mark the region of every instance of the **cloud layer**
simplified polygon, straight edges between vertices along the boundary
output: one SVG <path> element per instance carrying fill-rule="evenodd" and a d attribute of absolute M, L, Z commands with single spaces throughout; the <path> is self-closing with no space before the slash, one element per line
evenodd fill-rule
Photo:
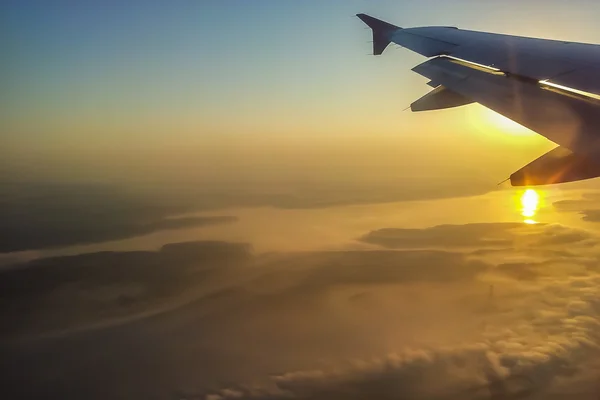
<path fill-rule="evenodd" d="M 580 199 L 572 200 L 562 200 L 554 202 L 553 205 L 556 210 L 563 212 L 575 212 L 579 214 L 584 221 L 591 222 L 600 222 L 600 209 L 598 206 L 600 199 L 600 193 L 596 192 L 585 192 Z"/>
<path fill-rule="evenodd" d="M 60 336 L 12 337 L 1 361 L 5 387 L 18 398 L 49 396 L 64 398 L 165 398 L 218 400 L 231 399 L 494 399 L 597 398 L 598 356 L 600 341 L 600 239 L 591 233 L 558 225 L 479 224 L 446 226 L 417 230 L 387 228 L 363 235 L 373 247 L 367 251 L 353 251 L 253 254 L 243 245 L 209 242 L 165 247 L 159 252 L 101 254 L 43 260 L 21 271 L 32 270 L 23 282 L 45 281 L 44 296 L 23 296 L 31 301 L 22 305 L 41 309 L 39 316 L 65 315 L 65 303 L 52 303 L 58 294 L 78 305 L 78 315 L 104 316 L 118 308 L 157 310 L 166 304 L 177 305 L 167 311 L 81 331 L 65 320 Z M 112 295 L 127 286 L 135 296 L 131 305 Z M 52 278 L 70 284 L 54 284 Z M 84 301 L 91 296 L 102 301 Z M 48 327 L 38 321 L 35 328 Z M 126 286 L 115 289 L 116 281 Z M 10 295 L 17 300 L 19 290 Z"/>
<path fill-rule="evenodd" d="M 84 185 L 16 184 L 3 184 L 0 189 L 0 219 L 2 223 L 0 227 L 0 253 L 49 248 L 117 240 L 139 236 L 165 230 L 170 230 L 236 222 L 236 217 L 224 216 L 169 218 L 169 216 L 190 210 L 190 205 L 184 205 L 181 200 L 157 201 L 108 185 Z"/>
<path fill-rule="evenodd" d="M 528 231 L 512 224 L 480 224 L 463 226 L 444 226 L 421 230 L 387 229 L 369 233 L 362 240 L 391 248 L 452 246 L 462 248 L 478 245 L 484 248 L 511 245 L 510 250 L 498 250 L 506 256 L 527 259 L 530 250 L 539 257 L 536 262 L 489 263 L 470 278 L 490 283 L 497 288 L 506 288 L 511 294 L 491 294 L 480 316 L 482 325 L 480 338 L 470 343 L 457 343 L 452 346 L 414 347 L 373 360 L 359 361 L 350 366 L 294 372 L 273 376 L 267 385 L 256 387 L 235 387 L 205 395 L 210 400 L 235 399 L 425 399 L 466 399 L 567 398 L 576 394 L 586 398 L 597 398 L 595 380 L 600 370 L 592 366 L 600 351 L 600 271 L 594 247 L 599 243 L 597 238 L 585 232 L 555 225 L 534 227 Z M 547 246 L 571 245 L 579 257 L 554 256 Z M 515 252 L 515 244 L 528 245 Z M 453 280 L 443 277 L 442 281 L 448 283 Z M 465 267 L 452 264 L 452 269 Z M 426 272 L 430 277 L 435 271 Z"/>

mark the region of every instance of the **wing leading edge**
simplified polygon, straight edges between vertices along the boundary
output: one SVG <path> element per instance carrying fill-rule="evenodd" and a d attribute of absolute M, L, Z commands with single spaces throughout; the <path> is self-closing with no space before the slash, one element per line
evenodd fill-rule
<path fill-rule="evenodd" d="M 380 55 L 393 42 L 431 59 L 415 67 L 413 71 L 429 79 L 429 85 L 435 89 L 411 105 L 412 111 L 426 111 L 460 106 L 476 102 L 509 118 L 557 143 L 559 147 L 512 174 L 510 179 L 513 186 L 536 185 L 567 182 L 600 176 L 600 163 L 595 161 L 600 155 L 600 143 L 596 128 L 600 126 L 600 97 L 586 90 L 597 88 L 600 93 L 600 78 L 590 79 L 590 67 L 597 64 L 600 69 L 600 46 L 462 30 L 452 27 L 401 28 L 364 14 L 356 15 L 373 30 L 374 55 Z M 577 87 L 566 86 L 561 82 L 578 83 Z"/>

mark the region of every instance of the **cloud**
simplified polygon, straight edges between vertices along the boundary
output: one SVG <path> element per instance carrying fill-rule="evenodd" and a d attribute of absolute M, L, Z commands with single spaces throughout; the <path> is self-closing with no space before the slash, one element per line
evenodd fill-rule
<path fill-rule="evenodd" d="M 361 362 L 354 362 L 354 366 L 331 371 L 317 370 L 296 372 L 273 377 L 268 387 L 254 388 L 232 388 L 204 396 L 205 400 L 245 399 L 266 400 L 302 399 L 308 400 L 349 399 L 423 399 L 427 398 L 442 399 L 514 399 L 531 394 L 536 387 L 536 383 L 526 376 L 512 375 L 510 369 L 502 365 L 502 361 L 489 345 L 482 343 L 453 349 L 422 350 L 409 350 L 402 354 L 392 354 L 380 359 Z"/>
<path fill-rule="evenodd" d="M 117 252 L 103 252 L 42 259 L 14 266 L 0 273 L 0 314 L 5 322 L 0 327 L 0 335 L 11 336 L 57 330 L 66 331 L 70 328 L 103 323 L 118 318 L 123 318 L 158 309 L 177 299 L 192 286 L 197 292 L 203 282 L 216 272 L 232 266 L 241 266 L 252 257 L 250 246 L 244 244 L 206 241 L 202 242 L 176 243 L 163 246 L 159 251 Z"/>
<path fill-rule="evenodd" d="M 582 216 L 582 219 L 589 222 L 600 222 L 600 210 L 593 209 L 595 210 L 585 210 L 580 213 L 584 216 Z"/>
<path fill-rule="evenodd" d="M 600 200 L 600 192 L 596 191 L 589 191 L 583 193 L 579 199 L 571 199 L 561 200 L 553 202 L 553 206 L 557 209 L 563 211 L 577 211 L 595 204 Z"/>
<path fill-rule="evenodd" d="M 600 259 L 592 245 L 599 238 L 586 232 L 556 225 L 520 226 L 493 224 L 444 227 L 445 235 L 439 235 L 439 228 L 404 230 L 393 239 L 407 238 L 408 245 L 393 244 L 402 250 L 331 251 L 253 255 L 245 244 L 203 243 L 166 246 L 159 252 L 111 253 L 43 260 L 28 266 L 37 272 L 11 286 L 15 297 L 21 287 L 48 281 L 41 297 L 23 294 L 29 311 L 40 307 L 39 316 L 63 315 L 68 310 L 95 317 L 144 303 L 144 309 L 154 309 L 187 292 L 195 296 L 162 314 L 82 332 L 75 330 L 59 338 L 41 338 L 6 349 L 0 363 L 9 391 L 62 398 L 105 398 L 127 393 L 136 398 L 237 399 L 513 399 L 576 398 L 598 397 L 594 382 L 600 371 L 597 359 L 600 343 Z M 114 282 L 122 282 L 135 300 L 133 305 L 113 300 Z M 54 282 L 77 282 L 68 287 L 68 302 L 58 302 L 62 288 Z M 98 304 L 84 299 L 103 299 L 103 313 L 89 312 Z M 444 250 L 422 249 L 446 246 Z M 498 247 L 496 239 L 507 242 Z M 110 377 L 110 388 L 103 384 Z"/>
<path fill-rule="evenodd" d="M 509 276 L 513 277 L 518 280 L 534 280 L 538 279 L 541 275 L 539 271 L 539 267 L 545 263 L 504 263 L 506 264 L 501 264 L 496 267 L 496 271 L 503 273 Z"/>
<path fill-rule="evenodd" d="M 172 218 L 168 216 L 186 212 L 190 207 L 174 200 L 157 202 L 112 186 L 92 185 L 52 185 L 16 184 L 3 187 L 1 191 L 2 199 L 0 210 L 0 238 L 0 253 L 59 247 L 124 239 L 164 230 L 170 230 L 236 222 L 238 218 L 231 216 L 217 216 Z"/>
<path fill-rule="evenodd" d="M 364 251 L 315 253 L 303 260 L 313 271 L 300 283 L 304 286 L 318 286 L 325 287 L 338 284 L 374 284 L 416 282 L 420 281 L 429 282 L 448 282 L 456 280 L 471 279 L 476 275 L 488 269 L 488 265 L 478 260 L 470 260 L 464 255 L 459 253 L 439 251 L 432 251 L 409 250 L 405 251 Z"/>
<path fill-rule="evenodd" d="M 141 184 L 99 184 L 39 183 L 12 181 L 0 184 L 0 235 L 3 239 L 0 243 L 0 253 L 53 248 L 118 240 L 170 229 L 177 229 L 235 222 L 235 216 L 202 217 L 173 219 L 168 217 L 201 212 L 209 212 L 236 207 L 263 207 L 268 206 L 281 209 L 318 209 L 342 205 L 382 203 L 396 201 L 408 201 L 473 195 L 485 193 L 490 187 L 476 187 L 471 184 L 440 182 L 424 187 L 419 180 L 406 185 L 399 186 L 372 180 L 339 182 L 339 177 L 335 176 L 335 185 L 331 184 L 333 177 L 323 182 L 297 182 L 291 185 L 287 174 L 284 180 L 278 182 L 238 182 L 239 176 L 233 181 L 203 183 L 173 180 Z"/>
<path fill-rule="evenodd" d="M 388 248 L 394 248 L 398 249 L 405 248 L 450 247 L 474 247 L 478 246 L 491 247 L 506 247 L 512 244 L 514 237 L 511 233 L 511 230 L 523 228 L 523 224 L 513 223 L 483 223 L 479 224 L 455 225 L 443 225 L 422 229 L 411 229 L 389 228 L 373 231 L 358 239 L 366 243 L 374 244 Z"/>
<path fill-rule="evenodd" d="M 576 243 L 580 245 L 594 245 L 598 243 L 597 237 L 586 231 L 567 227 L 560 225 L 548 225 L 537 233 L 537 244 L 542 246 L 565 245 Z"/>
<path fill-rule="evenodd" d="M 506 306 L 499 317 L 489 320 L 481 340 L 471 344 L 452 347 L 415 348 L 374 360 L 354 361 L 351 366 L 341 364 L 336 368 L 293 372 L 275 376 L 266 384 L 258 387 L 237 386 L 197 397 L 213 400 L 238 399 L 270 400 L 289 399 L 315 400 L 336 399 L 421 399 L 425 398 L 444 399 L 495 399 L 546 398 L 559 385 L 574 377 L 583 375 L 593 380 L 600 370 L 590 371 L 589 366 L 600 353 L 600 309 L 598 300 L 600 275 L 592 275 L 587 277 L 570 279 L 566 282 L 553 281 L 536 288 L 542 293 L 529 292 L 520 300 L 522 308 L 510 312 Z M 583 398 L 597 398 L 597 392 L 592 388 Z"/>
<path fill-rule="evenodd" d="M 554 202 L 553 205 L 556 210 L 563 212 L 574 212 L 580 214 L 583 221 L 592 222 L 600 222 L 600 208 L 598 208 L 598 203 L 600 200 L 600 192 L 587 192 L 589 193 L 584 193 L 580 199 L 570 200 L 563 200 Z"/>
<path fill-rule="evenodd" d="M 449 226 L 418 230 L 379 230 L 373 237 L 380 238 L 379 233 L 384 232 L 392 241 L 381 241 L 388 247 L 454 246 L 458 249 L 478 243 L 485 248 L 476 254 L 489 262 L 471 277 L 496 286 L 496 296 L 490 300 L 498 306 L 481 313 L 482 334 L 470 343 L 422 347 L 413 347 L 375 359 L 356 360 L 350 365 L 342 363 L 328 369 L 301 370 L 272 376 L 268 382 L 258 386 L 232 386 L 222 391 L 198 394 L 198 398 L 210 400 L 241 399 L 295 399 L 310 400 L 333 399 L 425 399 L 490 399 L 545 398 L 562 393 L 566 399 L 575 392 L 582 398 L 597 398 L 598 393 L 594 383 L 600 372 L 594 361 L 600 352 L 600 260 L 590 252 L 590 244 L 598 243 L 598 238 L 588 232 L 555 225 L 540 226 L 528 231 L 520 230 L 511 225 L 489 224 L 489 226 Z M 486 236 L 509 240 L 519 248 L 485 250 Z M 493 265 L 498 253 L 507 257 L 524 256 L 533 251 L 538 262 L 501 262 Z M 373 303 L 372 292 L 359 292 L 351 298 L 352 304 Z M 546 248 L 569 244 L 571 252 Z M 430 277 L 444 269 L 434 261 L 438 268 L 423 274 Z M 453 236 L 465 233 L 459 240 L 439 234 L 442 230 Z M 408 266 L 408 270 L 428 266 L 427 262 Z M 334 274 L 344 282 L 344 271 L 342 267 Z M 456 293 L 445 291 L 450 303 Z M 465 323 L 464 317 L 457 317 L 454 323 Z M 439 280 L 448 283 L 454 280 L 444 277 Z M 386 276 L 376 269 L 375 276 Z M 465 266 L 453 265 L 451 269 L 459 269 Z M 410 249 L 399 253 L 415 253 Z M 495 278 L 505 276 L 509 281 Z"/>
<path fill-rule="evenodd" d="M 480 223 L 476 224 L 456 225 L 443 225 L 420 229 L 385 228 L 373 231 L 359 238 L 362 242 L 393 249 L 430 248 L 449 249 L 472 249 L 473 255 L 477 252 L 482 254 L 493 252 L 503 253 L 515 247 L 528 246 L 534 251 L 544 250 L 546 252 L 565 252 L 561 245 L 575 244 L 589 246 L 594 246 L 599 242 L 594 235 L 584 230 L 564 226 L 557 224 L 538 224 L 534 226 L 525 225 L 521 223 Z"/>

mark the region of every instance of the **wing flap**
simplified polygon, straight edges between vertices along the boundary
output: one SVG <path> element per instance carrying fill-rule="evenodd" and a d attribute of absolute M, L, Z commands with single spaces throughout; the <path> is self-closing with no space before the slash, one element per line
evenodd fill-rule
<path fill-rule="evenodd" d="M 573 151 L 580 152 L 598 151 L 596 127 L 600 125 L 600 115 L 597 111 L 599 105 L 577 98 L 546 90 L 536 82 L 486 72 L 455 63 L 450 59 L 439 57 L 428 61 L 414 68 L 414 71 L 446 87 L 452 91 L 477 102 L 535 131 L 556 143 Z"/>
<path fill-rule="evenodd" d="M 536 186 L 570 182 L 594 178 L 600 176 L 600 165 L 595 161 L 593 157 L 574 153 L 564 148 L 559 146 L 535 160 L 511 175 L 510 180 L 512 186 Z"/>
<path fill-rule="evenodd" d="M 463 67 L 455 63 L 453 63 L 443 58 L 434 58 L 416 66 L 411 70 L 441 85 L 449 81 L 458 81 L 466 79 L 472 74 L 472 71 L 468 68 Z"/>
<path fill-rule="evenodd" d="M 439 86 L 411 104 L 411 109 L 413 112 L 437 110 L 457 107 L 473 103 L 474 101 L 462 95 L 452 91 L 443 86 Z"/>

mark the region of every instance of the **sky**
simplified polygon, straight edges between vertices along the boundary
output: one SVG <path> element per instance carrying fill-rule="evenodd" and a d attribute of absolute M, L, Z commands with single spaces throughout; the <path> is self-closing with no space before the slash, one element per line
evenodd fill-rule
<path fill-rule="evenodd" d="M 500 2 L 460 1 L 364 1 L 300 2 L 268 1 L 253 3 L 243 1 L 207 2 L 79 2 L 7 1 L 2 4 L 3 53 L 7 62 L 3 65 L 2 120 L 3 175 L 13 175 L 16 168 L 21 176 L 106 181 L 133 174 L 138 181 L 160 163 L 201 174 L 202 159 L 219 158 L 236 165 L 235 173 L 254 168 L 261 158 L 279 165 L 286 162 L 272 154 L 281 150 L 302 167 L 319 157 L 316 148 L 322 146 L 346 160 L 355 156 L 351 151 L 385 142 L 385 147 L 426 146 L 435 140 L 443 149 L 432 149 L 438 157 L 453 159 L 448 147 L 477 163 L 487 159 L 480 154 L 500 145 L 515 159 L 507 168 L 516 167 L 549 148 L 545 141 L 533 135 L 524 139 L 510 134 L 527 132 L 476 106 L 439 113 L 440 119 L 401 111 L 428 90 L 424 79 L 409 70 L 424 59 L 406 50 L 390 49 L 384 58 L 370 57 L 370 33 L 354 15 L 363 11 L 389 20 L 400 26 L 454 25 L 466 28 L 592 42 L 599 38 L 592 16 L 593 2 L 527 2 L 520 2 L 518 11 Z M 368 164 L 375 162 L 372 149 L 356 154 Z M 491 162 L 494 174 L 512 173 Z M 555 16 L 560 16 L 561 24 L 555 24 Z"/>
<path fill-rule="evenodd" d="M 425 113 L 403 111 L 432 88 L 410 69 L 426 59 L 391 45 L 381 57 L 371 56 L 371 33 L 354 14 L 366 13 L 403 27 L 435 25 L 600 44 L 596 1 L 417 0 L 413 1 L 317 0 L 133 1 L 6 0 L 0 3 L 0 278 L 0 388 L 12 398 L 161 399 L 225 400 L 234 399 L 526 399 L 599 398 L 600 193 L 597 180 L 534 188 L 515 188 L 496 184 L 555 145 L 539 135 L 478 105 Z"/>

